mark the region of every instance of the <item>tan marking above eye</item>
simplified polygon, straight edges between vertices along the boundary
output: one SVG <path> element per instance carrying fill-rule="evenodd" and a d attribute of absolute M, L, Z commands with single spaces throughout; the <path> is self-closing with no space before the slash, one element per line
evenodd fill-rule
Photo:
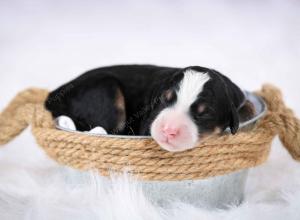
<path fill-rule="evenodd" d="M 116 128 L 115 128 L 117 132 L 121 131 L 125 128 L 126 122 L 126 117 L 125 100 L 122 92 L 119 88 L 116 90 L 115 105 L 118 111 L 118 116 Z"/>
<path fill-rule="evenodd" d="M 205 111 L 206 107 L 204 104 L 199 104 L 198 107 L 197 111 L 199 112 L 197 113 L 201 113 Z"/>
<path fill-rule="evenodd" d="M 174 95 L 172 90 L 170 89 L 166 91 L 165 91 L 164 95 L 165 97 L 168 101 L 172 99 L 173 95 Z"/>
<path fill-rule="evenodd" d="M 119 88 L 116 90 L 115 105 L 116 107 L 121 110 L 125 110 L 125 100 L 123 94 Z"/>

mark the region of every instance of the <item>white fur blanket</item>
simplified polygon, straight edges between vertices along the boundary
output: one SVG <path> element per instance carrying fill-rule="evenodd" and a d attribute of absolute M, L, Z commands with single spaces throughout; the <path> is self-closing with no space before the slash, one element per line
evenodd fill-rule
<path fill-rule="evenodd" d="M 126 175 L 113 178 L 113 185 L 107 185 L 98 178 L 97 174 L 87 173 L 80 182 L 76 177 L 78 171 L 58 165 L 52 161 L 34 144 L 28 131 L 12 143 L 6 146 L 0 152 L 0 220 L 26 219 L 35 220 L 69 219 L 88 220 L 92 219 L 109 220 L 117 219 L 124 220 L 137 220 L 198 219 L 212 220 L 217 219 L 232 220 L 251 219 L 270 219 L 274 220 L 291 219 L 300 220 L 300 165 L 293 161 L 276 139 L 269 161 L 262 166 L 251 170 L 247 183 L 245 200 L 242 205 L 228 210 L 215 210 L 209 211 L 204 209 L 177 202 L 173 204 L 172 208 L 164 209 L 154 206 L 147 200 L 138 184 Z"/>

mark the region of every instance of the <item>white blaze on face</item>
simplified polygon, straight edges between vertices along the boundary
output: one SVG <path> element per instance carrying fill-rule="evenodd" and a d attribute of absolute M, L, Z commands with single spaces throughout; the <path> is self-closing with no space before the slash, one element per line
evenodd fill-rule
<path fill-rule="evenodd" d="M 177 92 L 177 100 L 174 105 L 164 109 L 157 117 L 152 124 L 151 129 L 151 134 L 154 139 L 159 143 L 161 147 L 169 151 L 182 151 L 194 147 L 198 140 L 198 129 L 196 125 L 193 121 L 189 114 L 190 107 L 196 101 L 197 97 L 202 90 L 205 84 L 210 78 L 207 73 L 203 73 L 190 69 L 185 71 L 183 78 L 179 84 L 179 88 Z"/>
<path fill-rule="evenodd" d="M 189 69 L 184 73 L 184 77 L 182 81 L 181 81 L 179 85 L 179 89 L 177 93 L 177 102 L 175 106 L 175 109 L 184 111 L 188 112 L 191 105 L 197 98 L 197 97 L 201 91 L 202 91 L 205 84 L 210 78 L 208 74 L 195 71 L 196 70 Z"/>

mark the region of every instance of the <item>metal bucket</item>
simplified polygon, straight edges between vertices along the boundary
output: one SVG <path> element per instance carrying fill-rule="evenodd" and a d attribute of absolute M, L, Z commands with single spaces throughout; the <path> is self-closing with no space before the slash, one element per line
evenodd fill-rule
<path fill-rule="evenodd" d="M 137 186 L 141 187 L 145 196 L 150 202 L 156 206 L 167 208 L 174 202 L 181 202 L 208 209 L 213 209 L 215 208 L 224 209 L 228 208 L 232 205 L 238 205 L 242 203 L 244 196 L 244 191 L 248 173 L 247 169 L 237 172 L 226 175 L 209 178 L 201 180 L 168 181 L 139 181 Z M 87 179 L 90 178 L 89 173 L 82 171 L 70 171 L 69 167 L 61 170 L 66 184 L 74 186 L 85 184 Z M 110 186 L 111 182 L 110 178 L 101 176 L 98 176 L 105 187 Z"/>
<path fill-rule="evenodd" d="M 202 180 L 167 181 L 139 181 L 145 194 L 154 204 L 165 207 L 172 202 L 177 201 L 187 203 L 207 208 L 226 208 L 232 205 L 238 205 L 243 201 L 245 185 L 248 173 L 248 170 L 243 170 L 229 174 L 210 178 Z M 255 116 L 251 119 L 240 124 L 240 129 L 246 130 L 254 126 L 254 125 L 265 113 L 267 109 L 263 100 L 259 97 L 251 93 L 245 92 L 247 99 L 253 103 L 256 111 Z M 103 135 L 103 136 L 123 138 L 150 138 L 143 136 L 127 136 Z M 73 131 L 57 126 L 59 129 L 71 132 L 79 132 L 77 131 Z M 84 133 L 88 135 L 96 135 L 94 134 Z M 102 177 L 107 181 L 110 179 Z"/>
<path fill-rule="evenodd" d="M 226 175 L 209 178 L 202 180 L 167 181 L 148 181 L 142 183 L 142 187 L 145 194 L 153 203 L 163 207 L 167 207 L 171 202 L 178 201 L 190 204 L 207 208 L 226 208 L 232 205 L 239 205 L 243 200 L 244 196 L 244 192 L 248 171 L 243 169 L 242 171 L 236 172 Z"/>

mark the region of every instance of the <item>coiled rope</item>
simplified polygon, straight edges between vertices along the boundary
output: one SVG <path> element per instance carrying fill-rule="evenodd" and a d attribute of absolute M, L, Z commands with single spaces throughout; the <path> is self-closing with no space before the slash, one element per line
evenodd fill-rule
<path fill-rule="evenodd" d="M 271 85 L 264 85 L 261 91 L 257 92 L 267 103 L 268 111 L 265 117 L 261 119 L 255 128 L 246 132 L 239 132 L 235 135 L 224 135 L 217 138 L 210 138 L 193 149 L 186 151 L 173 153 L 162 150 L 153 139 L 114 138 L 110 137 L 92 136 L 84 134 L 68 132 L 56 129 L 50 113 L 45 109 L 43 104 L 48 94 L 46 90 L 33 88 L 20 92 L 0 115 L 0 145 L 6 144 L 23 131 L 30 124 L 37 142 L 49 156 L 61 164 L 82 170 L 97 170 L 103 175 L 107 176 L 112 172 L 118 172 L 129 171 L 142 180 L 183 180 L 200 179 L 229 173 L 235 171 L 260 165 L 267 159 L 273 138 L 278 134 L 282 143 L 295 160 L 300 160 L 300 121 L 296 118 L 291 110 L 285 106 L 280 90 Z"/>

